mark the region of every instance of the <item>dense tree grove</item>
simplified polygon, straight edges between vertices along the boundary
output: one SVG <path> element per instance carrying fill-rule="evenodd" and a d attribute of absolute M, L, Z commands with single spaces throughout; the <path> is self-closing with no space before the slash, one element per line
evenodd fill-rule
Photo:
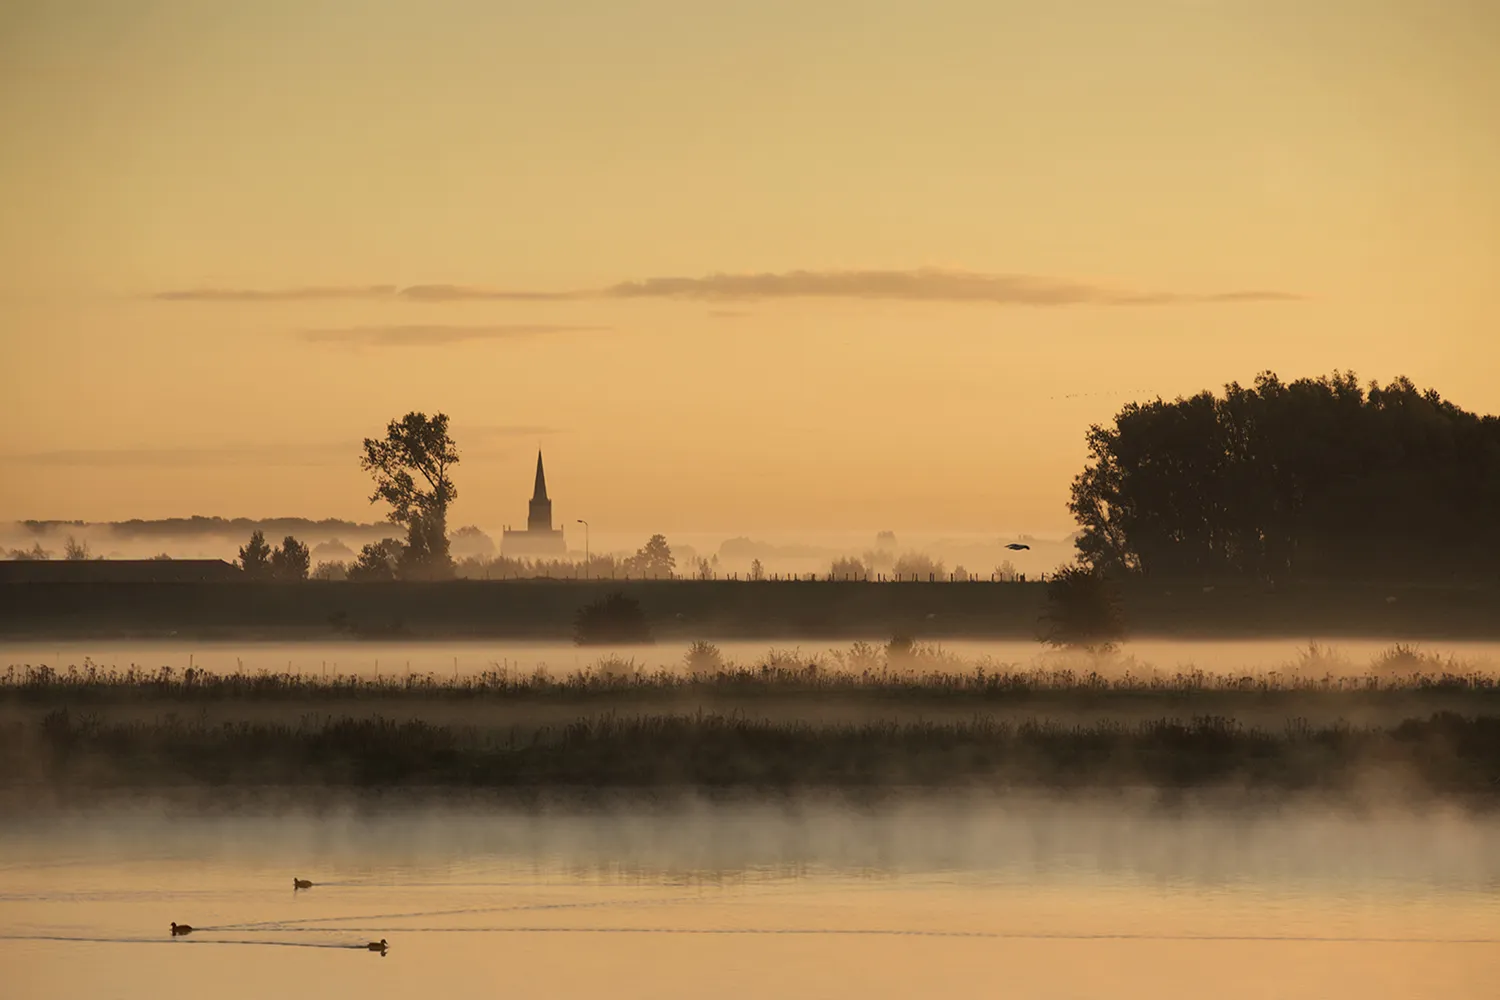
<path fill-rule="evenodd" d="M 1285 383 L 1267 371 L 1249 388 L 1230 383 L 1221 397 L 1207 391 L 1186 399 L 1128 404 L 1109 426 L 1094 425 L 1088 433 L 1089 462 L 1073 483 L 1070 507 L 1082 529 L 1077 543 L 1082 559 L 1097 570 L 1171 578 L 1247 578 L 1267 580 L 1392 577 L 1493 578 L 1500 574 L 1500 418 L 1466 412 L 1431 390 L 1421 391 L 1405 378 L 1363 389 L 1352 372 Z"/>

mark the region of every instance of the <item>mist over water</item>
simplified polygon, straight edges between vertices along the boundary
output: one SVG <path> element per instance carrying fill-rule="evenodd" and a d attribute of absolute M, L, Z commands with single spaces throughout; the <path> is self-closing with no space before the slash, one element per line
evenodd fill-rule
<path fill-rule="evenodd" d="M 261 672 L 372 677 L 408 674 L 465 677 L 499 669 L 524 674 L 540 670 L 552 675 L 575 673 L 614 658 L 630 661 L 643 670 L 682 669 L 688 643 L 671 641 L 641 646 L 577 646 L 571 643 L 512 640 L 286 642 L 106 639 L 0 642 L 0 666 L 45 665 L 60 669 L 92 663 L 105 668 L 193 668 L 218 673 Z M 1190 640 L 1145 638 L 1128 641 L 1106 656 L 1059 652 L 1032 641 L 969 639 L 923 642 L 925 650 L 949 660 L 948 668 L 1079 669 L 1118 674 L 1198 670 L 1223 676 L 1283 672 L 1303 664 L 1310 645 L 1318 647 L 1317 673 L 1361 675 L 1394 644 L 1389 639 L 1310 637 L 1260 640 Z M 715 641 L 726 662 L 753 667 L 770 657 L 831 665 L 851 642 L 847 640 L 772 639 Z M 1446 641 L 1413 644 L 1418 651 L 1464 670 L 1491 672 L 1500 670 L 1500 642 Z M 883 645 L 891 636 L 870 636 L 866 641 Z"/>
<path fill-rule="evenodd" d="M 1412 809 L 1389 804 L 1352 808 L 1310 796 L 1257 807 L 1204 796 L 1166 801 L 1155 794 L 1128 792 L 1075 796 L 911 793 L 869 804 L 810 792 L 779 801 L 708 799 L 676 794 L 656 803 L 629 800 L 584 806 L 561 799 L 525 808 L 454 797 L 432 800 L 390 795 L 374 801 L 329 793 L 321 806 L 278 805 L 273 797 L 247 804 L 245 796 L 110 796 L 91 806 L 10 813 L 0 834 L 7 870 L 82 860 L 145 863 L 175 857 L 224 866 L 381 869 L 396 865 L 441 871 L 478 863 L 608 878 L 628 873 L 641 877 L 847 876 L 954 875 L 1032 881 L 1096 879 L 1214 885 L 1246 882 L 1487 893 L 1500 888 L 1500 816 L 1441 806 Z"/>
<path fill-rule="evenodd" d="M 9 816 L 0 828 L 0 958 L 20 996 L 99 995 L 134 997 L 321 995 L 328 983 L 363 996 L 485 995 L 497 983 L 519 996 L 701 996 L 706 985 L 727 996 L 994 996 L 1015 988 L 1036 996 L 1198 997 L 1210 973 L 1221 996 L 1489 996 L 1497 963 L 1500 857 L 1495 819 L 1452 812 L 1354 814 L 1308 802 L 1254 815 L 1201 802 L 1169 811 L 1117 796 L 1092 799 L 918 797 L 874 809 L 809 798 L 770 804 L 685 801 L 651 807 L 516 810 L 457 804 L 330 805 L 317 811 L 186 806 L 157 798 L 110 802 L 86 810 Z M 186 938 L 166 933 L 172 920 L 195 926 Z M 390 942 L 384 959 L 364 949 L 370 940 Z M 301 892 L 287 884 L 294 875 L 316 883 Z"/>

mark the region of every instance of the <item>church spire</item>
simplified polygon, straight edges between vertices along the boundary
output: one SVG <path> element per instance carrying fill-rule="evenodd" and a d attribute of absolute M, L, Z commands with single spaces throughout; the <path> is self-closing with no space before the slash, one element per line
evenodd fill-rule
<path fill-rule="evenodd" d="M 539 448 L 536 469 L 533 502 L 548 500 L 547 494 L 541 449 Z"/>

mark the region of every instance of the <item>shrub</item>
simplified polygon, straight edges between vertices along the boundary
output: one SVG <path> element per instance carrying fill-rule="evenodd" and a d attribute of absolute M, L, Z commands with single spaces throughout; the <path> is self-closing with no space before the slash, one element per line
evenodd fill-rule
<path fill-rule="evenodd" d="M 715 673 L 722 669 L 724 663 L 722 655 L 718 647 L 712 643 L 704 640 L 697 640 L 691 644 L 684 658 L 685 663 L 690 673 L 701 676 Z"/>
<path fill-rule="evenodd" d="M 575 616 L 574 633 L 575 643 L 579 645 L 595 645 L 617 643 L 648 643 L 653 640 L 644 614 L 638 601 L 618 591 L 580 608 Z"/>
<path fill-rule="evenodd" d="M 1097 652 L 1110 650 L 1124 634 L 1123 618 L 1114 589 L 1103 574 L 1082 566 L 1067 566 L 1058 570 L 1047 584 L 1048 607 L 1041 617 L 1044 624 L 1043 641 L 1054 646 L 1082 648 Z"/>

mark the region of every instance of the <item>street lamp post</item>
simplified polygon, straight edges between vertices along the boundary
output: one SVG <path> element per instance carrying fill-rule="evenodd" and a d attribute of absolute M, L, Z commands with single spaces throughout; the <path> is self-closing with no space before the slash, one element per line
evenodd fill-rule
<path fill-rule="evenodd" d="M 585 555 L 584 578 L 588 580 L 590 554 L 589 556 L 589 525 L 587 521 L 582 519 L 577 519 L 577 523 L 584 525 L 585 529 Z"/>

